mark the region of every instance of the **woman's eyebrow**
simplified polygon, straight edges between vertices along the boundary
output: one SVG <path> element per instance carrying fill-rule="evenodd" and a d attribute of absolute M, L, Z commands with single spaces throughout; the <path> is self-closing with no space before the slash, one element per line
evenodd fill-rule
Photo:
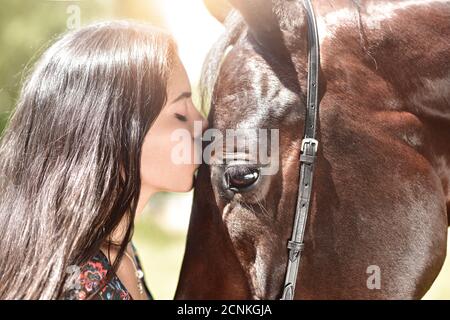
<path fill-rule="evenodd" d="M 172 104 L 177 102 L 183 99 L 187 98 L 191 98 L 192 94 L 192 92 L 185 92 L 183 93 L 175 99 L 174 100 L 173 102 L 172 100 Z"/>

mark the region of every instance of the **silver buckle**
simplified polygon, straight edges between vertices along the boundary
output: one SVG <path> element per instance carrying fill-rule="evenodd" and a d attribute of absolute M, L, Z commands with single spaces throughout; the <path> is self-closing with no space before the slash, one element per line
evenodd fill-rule
<path fill-rule="evenodd" d="M 318 140 L 311 138 L 306 138 L 302 140 L 301 147 L 301 151 L 304 152 L 304 148 L 306 143 L 313 144 L 314 146 L 314 150 L 316 154 L 318 150 L 318 144 L 319 144 Z"/>

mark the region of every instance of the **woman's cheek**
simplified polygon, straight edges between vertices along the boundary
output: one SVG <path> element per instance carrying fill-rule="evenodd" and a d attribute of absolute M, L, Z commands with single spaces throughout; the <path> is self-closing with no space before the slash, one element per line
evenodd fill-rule
<path fill-rule="evenodd" d="M 193 179 L 193 175 L 196 168 L 194 161 L 194 147 L 185 141 L 181 142 L 172 140 L 170 135 L 158 135 L 154 134 L 149 136 L 145 139 L 142 151 L 141 170 L 141 174 L 142 184 L 153 188 L 160 191 L 185 192 L 192 189 Z M 177 157 L 177 150 L 185 150 L 183 157 Z M 188 163 L 183 163 L 182 159 L 187 160 Z"/>
<path fill-rule="evenodd" d="M 143 185 L 148 186 L 155 187 L 160 184 L 159 178 L 156 173 L 162 169 L 161 167 L 164 163 L 164 159 L 162 157 L 161 151 L 158 147 L 156 139 L 151 138 L 147 136 L 144 142 L 142 150 L 141 163 L 141 181 Z"/>

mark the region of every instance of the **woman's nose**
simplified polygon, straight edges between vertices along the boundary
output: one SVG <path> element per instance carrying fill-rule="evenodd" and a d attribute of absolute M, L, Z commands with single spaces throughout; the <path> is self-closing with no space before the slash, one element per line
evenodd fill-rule
<path fill-rule="evenodd" d="M 202 137 L 203 135 L 203 134 L 208 128 L 209 127 L 207 119 L 199 112 L 197 110 L 197 117 L 195 121 L 198 123 L 199 123 L 201 122 L 201 132 L 199 132 L 199 129 L 196 129 L 198 131 L 193 134 L 197 137 L 195 138 Z M 197 128 L 200 126 L 197 124 L 198 125 L 193 127 L 195 128 L 196 126 Z"/>
<path fill-rule="evenodd" d="M 202 131 L 201 132 L 202 134 L 208 129 L 209 125 L 207 118 L 204 117 L 192 103 L 192 117 L 193 123 L 192 121 L 193 129 L 196 127 L 195 124 L 201 122 L 201 127 Z M 198 124 L 197 125 L 198 128 Z"/>
<path fill-rule="evenodd" d="M 204 117 L 204 116 L 200 114 L 202 123 L 202 133 L 203 133 L 207 130 L 209 126 L 208 119 Z"/>

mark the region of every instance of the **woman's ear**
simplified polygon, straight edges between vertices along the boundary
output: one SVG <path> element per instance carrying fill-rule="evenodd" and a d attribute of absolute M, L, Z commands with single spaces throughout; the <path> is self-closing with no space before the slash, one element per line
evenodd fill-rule
<path fill-rule="evenodd" d="M 232 9 L 232 7 L 230 3 L 226 0 L 203 0 L 205 5 L 209 11 L 219 22 L 224 23 L 226 18 Z"/>

